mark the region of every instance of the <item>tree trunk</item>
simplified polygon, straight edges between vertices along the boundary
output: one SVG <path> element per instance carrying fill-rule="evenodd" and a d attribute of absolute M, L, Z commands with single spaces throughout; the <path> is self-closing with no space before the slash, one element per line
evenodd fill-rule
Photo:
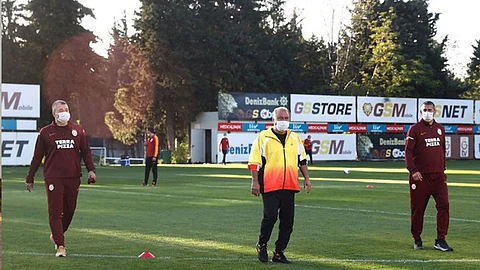
<path fill-rule="evenodd" d="M 166 113 L 166 126 L 167 144 L 168 150 L 174 150 L 172 148 L 174 141 L 175 136 L 174 123 L 175 119 L 174 118 L 174 113 L 172 110 L 168 110 Z"/>

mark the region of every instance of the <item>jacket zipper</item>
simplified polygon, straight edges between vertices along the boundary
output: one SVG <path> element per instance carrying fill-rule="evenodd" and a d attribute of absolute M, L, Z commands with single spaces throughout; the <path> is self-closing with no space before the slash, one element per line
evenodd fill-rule
<path fill-rule="evenodd" d="M 284 174 L 283 185 L 282 189 L 285 189 L 286 173 L 286 153 L 285 146 L 283 146 L 284 163 Z"/>

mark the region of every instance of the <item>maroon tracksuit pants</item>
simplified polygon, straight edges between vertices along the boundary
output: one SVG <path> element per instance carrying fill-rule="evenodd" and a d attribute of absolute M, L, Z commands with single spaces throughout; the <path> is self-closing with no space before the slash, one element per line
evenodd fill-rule
<path fill-rule="evenodd" d="M 73 218 L 76 207 L 80 183 L 80 178 L 60 178 L 56 179 L 45 179 L 45 184 L 48 203 L 49 223 L 55 244 L 65 246 L 64 239 L 64 232 L 66 232 Z"/>
<path fill-rule="evenodd" d="M 410 190 L 411 222 L 411 232 L 415 241 L 421 239 L 421 234 L 423 229 L 424 215 L 430 196 L 433 196 L 436 203 L 437 215 L 437 239 L 444 239 L 447 234 L 449 225 L 449 209 L 448 190 L 446 181 L 447 181 L 446 175 L 443 173 L 422 173 L 423 181 L 413 181 L 411 174 L 409 175 Z"/>

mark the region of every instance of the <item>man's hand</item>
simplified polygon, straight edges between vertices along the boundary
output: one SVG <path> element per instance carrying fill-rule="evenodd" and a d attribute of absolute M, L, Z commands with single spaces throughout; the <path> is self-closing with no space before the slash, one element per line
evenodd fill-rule
<path fill-rule="evenodd" d="M 423 179 L 423 178 L 420 172 L 417 172 L 413 174 L 412 177 L 414 181 L 422 181 Z"/>
<path fill-rule="evenodd" d="M 88 182 L 87 182 L 88 184 L 95 183 L 96 183 L 96 175 L 93 171 L 89 171 L 88 174 Z"/>
<path fill-rule="evenodd" d="M 258 181 L 259 180 L 256 180 L 252 179 L 251 188 L 251 193 L 256 196 L 259 196 L 260 194 L 260 185 Z"/>
<path fill-rule="evenodd" d="M 304 182 L 304 188 L 307 194 L 309 194 L 311 190 L 311 184 L 309 179 L 305 179 Z"/>
<path fill-rule="evenodd" d="M 30 192 L 34 189 L 33 188 L 34 184 L 32 183 L 26 183 L 25 185 L 27 190 Z"/>

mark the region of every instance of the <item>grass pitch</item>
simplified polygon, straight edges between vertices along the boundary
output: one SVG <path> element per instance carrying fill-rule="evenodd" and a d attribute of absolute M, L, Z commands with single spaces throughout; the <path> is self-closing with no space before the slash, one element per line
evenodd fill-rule
<path fill-rule="evenodd" d="M 436 223 L 433 197 L 426 212 L 423 236 L 425 251 L 414 251 L 410 230 L 409 201 L 407 175 L 403 162 L 325 162 L 309 168 L 313 187 L 311 194 L 306 195 L 303 191 L 296 196 L 296 208 L 295 225 L 289 246 L 285 253 L 294 263 L 290 265 L 264 264 L 257 261 L 254 246 L 257 239 L 262 213 L 261 199 L 250 194 L 250 176 L 245 164 L 211 165 L 160 165 L 158 187 L 141 187 L 144 167 L 102 167 L 97 169 L 98 181 L 95 185 L 81 185 L 76 215 L 66 236 L 67 258 L 55 258 L 53 245 L 50 241 L 45 190 L 40 170 L 37 174 L 34 193 L 25 191 L 24 182 L 27 168 L 3 168 L 3 206 L 2 269 L 245 269 L 388 269 L 479 269 L 480 257 L 478 250 L 480 219 L 480 179 L 479 161 L 452 161 L 447 163 L 451 210 L 450 230 L 446 240 L 456 251 L 445 253 L 433 249 Z M 140 259 L 136 257 L 143 251 L 149 251 L 155 255 L 155 259 Z M 269 243 L 270 255 L 277 235 L 278 222 Z M 350 169 L 350 174 L 344 174 L 344 169 Z"/>

